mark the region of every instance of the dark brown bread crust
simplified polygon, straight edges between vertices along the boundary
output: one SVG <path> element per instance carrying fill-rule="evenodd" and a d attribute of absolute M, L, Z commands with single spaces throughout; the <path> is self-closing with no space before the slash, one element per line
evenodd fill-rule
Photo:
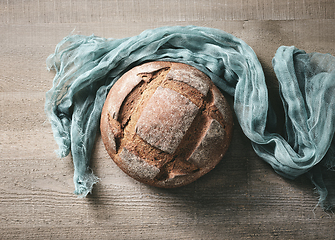
<path fill-rule="evenodd" d="M 186 64 L 167 62 L 150 62 L 134 68 L 122 76 L 111 89 L 104 105 L 101 117 L 101 135 L 107 151 L 116 164 L 128 175 L 139 181 L 153 186 L 169 188 L 182 186 L 192 182 L 213 169 L 223 157 L 231 141 L 233 125 L 232 113 L 226 100 L 221 93 L 204 73 Z"/>

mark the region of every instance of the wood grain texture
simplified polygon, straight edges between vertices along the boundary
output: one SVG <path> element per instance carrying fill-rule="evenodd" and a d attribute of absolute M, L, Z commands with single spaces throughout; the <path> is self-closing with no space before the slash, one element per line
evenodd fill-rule
<path fill-rule="evenodd" d="M 270 62 L 279 45 L 294 45 L 309 52 L 318 51 L 335 55 L 335 39 L 335 5 L 333 0 L 279 0 L 275 1 L 259 0 L 238 1 L 228 0 L 153 0 L 97 0 L 53 0 L 16 0 L 10 1 L 0 0 L 0 181 L 0 239 L 251 239 L 334 239 L 334 215 L 315 208 L 318 197 L 309 181 L 303 176 L 294 181 L 285 180 L 279 176 L 253 152 L 249 140 L 244 136 L 235 118 L 235 129 L 232 144 L 222 162 L 212 171 L 192 184 L 176 189 L 159 189 L 141 184 L 128 177 L 109 159 L 99 135 L 96 143 L 92 161 L 92 169 L 101 178 L 93 193 L 83 200 L 72 194 L 74 188 L 72 180 L 73 168 L 71 156 L 59 160 L 54 151 L 57 147 L 44 113 L 45 92 L 51 87 L 54 74 L 46 71 L 45 60 L 61 39 L 70 33 L 118 38 L 133 36 L 146 29 L 169 25 L 195 25 L 219 28 L 240 37 L 254 49 L 264 68 L 270 91 L 270 97 L 280 115 L 281 111 L 277 84 Z"/>

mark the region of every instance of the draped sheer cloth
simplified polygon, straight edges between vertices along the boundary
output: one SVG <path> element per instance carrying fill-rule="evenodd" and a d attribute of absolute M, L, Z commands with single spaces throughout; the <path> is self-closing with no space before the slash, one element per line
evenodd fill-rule
<path fill-rule="evenodd" d="M 332 208 L 335 199 L 333 174 L 332 170 L 335 165 L 335 146 L 332 142 L 335 126 L 334 106 L 335 80 L 335 58 L 329 54 L 313 53 L 309 54 L 292 46 L 282 46 L 278 48 L 272 62 L 279 84 L 279 89 L 285 113 L 285 135 L 283 136 L 276 132 L 276 116 L 270 105 L 263 69 L 254 51 L 242 40 L 221 30 L 194 26 L 175 26 L 146 30 L 137 36 L 121 39 L 107 39 L 95 36 L 70 35 L 64 38 L 57 46 L 54 54 L 50 55 L 47 60 L 47 68 L 56 72 L 52 87 L 46 94 L 45 110 L 51 123 L 55 139 L 59 147 L 58 153 L 60 157 L 65 157 L 71 152 L 73 158 L 75 193 L 80 196 L 86 196 L 98 180 L 89 167 L 92 150 L 99 125 L 101 111 L 109 90 L 122 75 L 132 68 L 143 63 L 153 61 L 168 61 L 185 63 L 195 67 L 209 76 L 221 91 L 234 97 L 234 110 L 244 134 L 249 138 L 256 153 L 273 167 L 277 173 L 289 179 L 293 179 L 303 174 L 308 175 L 320 193 L 320 203 L 323 208 Z"/>

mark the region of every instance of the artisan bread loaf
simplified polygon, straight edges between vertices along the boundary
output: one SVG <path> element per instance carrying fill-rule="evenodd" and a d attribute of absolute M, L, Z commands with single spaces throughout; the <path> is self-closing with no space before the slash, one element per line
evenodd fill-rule
<path fill-rule="evenodd" d="M 185 64 L 168 62 L 152 62 L 135 67 L 123 75 L 112 87 L 107 97 L 101 116 L 101 135 L 107 151 L 116 164 L 128 175 L 139 181 L 153 186 L 169 188 L 182 186 L 192 182 L 211 170 L 219 163 L 231 142 L 233 121 L 232 113 L 226 100 L 207 75 L 193 67 Z"/>

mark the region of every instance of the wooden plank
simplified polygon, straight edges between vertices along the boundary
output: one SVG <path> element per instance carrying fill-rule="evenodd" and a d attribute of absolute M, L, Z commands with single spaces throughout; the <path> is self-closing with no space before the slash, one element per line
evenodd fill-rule
<path fill-rule="evenodd" d="M 257 0 L 240 1 L 230 0 L 219 1 L 215 0 L 169 0 L 157 1 L 111 0 L 113 1 L 103 0 L 98 1 L 92 0 L 85 0 L 69 1 L 65 0 L 51 1 L 47 0 L 31 1 L 19 1 L 4 1 L 1 3 L 2 9 L 2 22 L 10 24 L 19 24 L 25 21 L 30 24 L 51 23 L 92 23 L 120 21 L 125 23 L 142 22 L 167 22 L 171 21 L 175 22 L 194 21 L 202 20 L 204 22 L 221 20 L 287 20 L 310 19 L 334 19 L 334 2 L 331 0 L 319 0 L 321 1 L 309 0 L 302 1 L 296 0 L 281 0 L 279 1 Z"/>

